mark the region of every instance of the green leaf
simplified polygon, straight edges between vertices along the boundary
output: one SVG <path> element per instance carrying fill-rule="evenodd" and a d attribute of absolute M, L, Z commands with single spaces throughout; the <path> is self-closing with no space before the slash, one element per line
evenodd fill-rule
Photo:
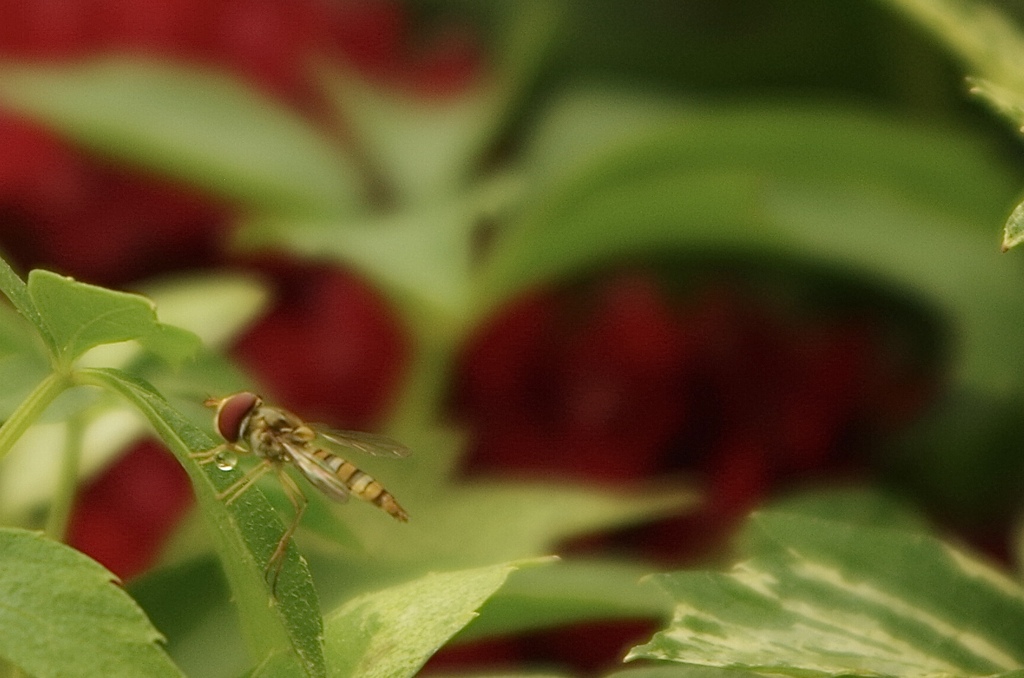
<path fill-rule="evenodd" d="M 132 599 L 119 587 L 113 584 L 114 576 L 100 565 L 77 551 L 32 532 L 0 527 L 0 633 L 0 655 L 27 673 L 39 677 L 148 676 L 183 676 L 157 643 L 162 638 Z"/>
<path fill-rule="evenodd" d="M 277 102 L 225 74 L 139 58 L 110 57 L 71 65 L 4 65 L 0 70 L 0 104 L 41 121 L 75 140 L 98 151 L 192 183 L 257 210 L 334 214 L 351 211 L 360 199 L 361 187 L 348 158 L 336 149 L 328 136 Z"/>
<path fill-rule="evenodd" d="M 633 649 L 627 658 L 664 659 L 690 664 L 737 668 L 793 675 L 971 676 L 1019 674 L 1024 664 L 1024 591 L 1008 577 L 955 548 L 928 535 L 778 513 L 762 513 L 752 519 L 745 542 L 755 550 L 751 559 L 739 564 L 730 573 L 690 572 L 657 575 L 653 578 L 677 601 L 673 622 L 648 643 Z"/>
<path fill-rule="evenodd" d="M 375 507 L 359 503 L 336 508 L 363 548 L 358 552 L 334 557 L 322 550 L 314 563 L 325 607 L 336 601 L 408 578 L 426 570 L 450 570 L 552 554 L 570 537 L 613 529 L 691 510 L 700 498 L 694 490 L 684 487 L 642 487 L 614 490 L 561 483 L 457 480 L 450 476 L 466 440 L 449 429 L 390 432 L 414 451 L 410 457 L 400 460 L 360 457 L 359 466 L 381 482 L 411 514 L 408 525 L 390 520 Z M 581 590 L 579 596 L 586 608 L 591 590 Z M 561 606 L 561 601 L 552 601 L 552 607 Z"/>
<path fill-rule="evenodd" d="M 675 123 L 620 134 L 610 146 L 579 151 L 578 162 L 532 202 L 528 210 L 498 238 L 477 282 L 477 309 L 483 314 L 526 288 L 576 276 L 600 266 L 645 257 L 739 257 L 806 265 L 919 303 L 942 316 L 954 336 L 953 377 L 964 386 L 1004 396 L 1019 387 L 1020 377 L 1004 366 L 1015 359 L 1005 347 L 1024 347 L 1023 326 L 1013 320 L 1024 315 L 1019 268 L 999 254 L 984 223 L 999 221 L 1015 192 L 1014 179 L 995 164 L 983 146 L 967 138 L 952 139 L 854 111 L 754 107 L 688 112 Z M 563 106 L 594 105 L 591 99 Z"/>
<path fill-rule="evenodd" d="M 64 420 L 73 414 L 84 421 L 82 458 L 79 467 L 79 479 L 85 481 L 114 461 L 148 430 L 141 415 L 115 395 L 95 399 L 78 390 L 60 401 L 20 436 L 0 475 L 0 517 L 10 521 L 23 521 L 53 496 L 66 438 Z M 158 318 L 186 330 L 195 330 L 205 344 L 215 346 L 225 343 L 253 319 L 266 302 L 266 289 L 251 278 L 237 275 L 215 274 L 167 279 L 146 284 L 145 292 L 157 305 Z M 130 342 L 97 346 L 77 360 L 78 367 L 95 366 L 117 367 L 158 384 L 162 393 L 179 396 L 179 401 L 202 414 L 193 420 L 206 425 L 210 420 L 209 409 L 195 407 L 207 394 L 232 392 L 252 386 L 220 356 L 204 349 L 176 369 L 168 370 L 165 362 L 141 351 L 141 345 Z M 53 368 L 26 323 L 5 307 L 0 307 L 0 379 L 7 389 L 0 396 L 0 418 L 6 419 Z M 184 346 L 193 346 L 195 338 L 187 337 Z M 9 346 L 13 354 L 4 356 L 4 346 Z"/>
<path fill-rule="evenodd" d="M 27 286 L 28 294 L 53 339 L 57 359 L 68 365 L 89 349 L 99 345 L 134 340 L 166 359 L 176 361 L 192 355 L 199 346 L 199 339 L 189 332 L 158 322 L 154 304 L 145 297 L 111 290 L 77 281 L 45 270 L 35 270 L 30 273 Z"/>
<path fill-rule="evenodd" d="M 576 85 L 561 92 L 541 117 L 523 151 L 522 166 L 527 168 L 537 190 L 543 191 L 546 184 L 563 181 L 587 165 L 616 148 L 634 143 L 639 134 L 685 120 L 696 111 L 673 98 L 655 96 L 635 89 L 592 85 L 584 86 Z"/>
<path fill-rule="evenodd" d="M 978 224 L 987 215 L 1001 220 L 1005 203 L 1015 192 L 1014 179 L 995 165 L 984 146 L 968 138 L 956 139 L 892 122 L 855 110 L 754 106 L 717 109 L 677 109 L 673 120 L 663 101 L 650 102 L 647 116 L 635 112 L 646 105 L 617 94 L 582 91 L 570 94 L 553 106 L 536 137 L 538 145 L 527 152 L 541 169 L 539 190 L 519 219 L 497 239 L 479 280 L 480 302 L 496 304 L 527 287 L 573 276 L 590 267 L 671 248 L 681 251 L 745 249 L 760 253 L 807 255 L 799 247 L 803 231 L 792 232 L 764 207 L 775 185 L 886 194 L 887 200 L 959 221 L 957 228 L 982 236 Z M 898 248 L 911 252 L 923 242 L 902 236 L 900 229 L 892 227 L 879 237 L 882 249 Z M 823 242 L 858 232 L 856 214 L 850 214 L 845 230 L 818 227 L 810 233 Z M 822 210 L 837 209 L 821 196 Z M 957 180 L 972 184 L 967 192 Z M 560 160 L 542 160 L 560 154 Z"/>
<path fill-rule="evenodd" d="M 1004 227 L 1004 234 L 1001 247 L 1004 252 L 1020 244 L 1024 239 L 1024 201 L 1015 206 L 1007 220 Z"/>
<path fill-rule="evenodd" d="M 265 563 L 275 548 L 284 528 L 265 498 L 255 487 L 228 506 L 215 495 L 240 477 L 241 471 L 221 472 L 213 464 L 198 466 L 189 453 L 211 449 L 217 443 L 190 423 L 147 384 L 116 370 L 106 369 L 86 369 L 75 373 L 79 382 L 99 386 L 119 394 L 140 410 L 189 474 L 198 501 L 211 532 L 239 610 L 239 617 L 250 653 L 259 662 L 281 652 L 307 676 L 322 676 L 326 674 L 321 647 L 322 629 L 318 602 L 307 567 L 293 546 L 289 546 L 275 596 L 271 595 L 264 574 Z"/>
<path fill-rule="evenodd" d="M 1024 347 L 1017 339 L 1024 327 L 1011 319 L 1024 310 L 1024 296 L 1012 292 L 1021 277 L 1017 263 L 1001 255 L 993 238 L 974 229 L 977 224 L 985 225 L 984 217 L 967 220 L 907 201 L 896 201 L 879 193 L 846 190 L 839 194 L 808 189 L 779 189 L 767 204 L 772 216 L 794 239 L 792 251 L 840 270 L 852 270 L 893 293 L 915 297 L 940 316 L 952 338 L 949 375 L 957 387 L 1005 398 L 1020 390 L 1021 376 L 1006 369 L 1006 364 L 1017 359 L 1006 343 Z M 823 218 L 828 220 L 829 229 L 822 229 Z"/>
<path fill-rule="evenodd" d="M 391 475 L 377 474 L 411 514 L 410 525 L 382 524 L 371 511 L 351 512 L 350 524 L 371 557 L 380 558 L 382 554 L 398 562 L 425 562 L 434 567 L 464 567 L 548 554 L 567 537 L 621 527 L 683 511 L 693 506 L 697 500 L 696 493 L 678 490 L 615 492 L 595 488 L 552 483 L 473 482 L 457 484 L 442 490 L 434 488 L 431 496 L 412 491 L 403 494 L 402 472 L 397 463 Z"/>
<path fill-rule="evenodd" d="M 469 302 L 473 251 L 472 234 L 482 218 L 499 211 L 519 196 L 520 186 L 514 177 L 499 176 L 458 197 L 440 199 L 402 211 L 354 220 L 319 218 L 304 219 L 262 214 L 247 220 L 237 237 L 237 244 L 244 249 L 283 248 L 309 258 L 337 261 L 356 269 L 390 294 L 413 328 L 435 335 L 449 335 L 465 321 Z"/>
<path fill-rule="evenodd" d="M 1008 120 L 1016 126 L 1019 131 L 1024 131 L 1024 89 L 1018 90 L 1004 87 L 994 82 L 980 78 L 968 78 L 971 93 L 982 99 L 1004 118 Z"/>
<path fill-rule="evenodd" d="M 398 90 L 387 90 L 362 78 L 355 72 L 336 70 L 326 71 L 323 81 L 346 123 L 353 128 L 357 139 L 367 150 L 366 156 L 376 162 L 380 171 L 396 190 L 400 204 L 412 204 L 454 194 L 466 180 L 486 139 L 482 134 L 490 129 L 490 116 L 502 92 L 492 85 L 478 88 L 444 99 L 422 99 Z"/>
<path fill-rule="evenodd" d="M 45 378 L 52 368 L 45 343 L 40 341 L 39 330 L 14 309 L 0 302 L 0 383 L 4 384 L 4 388 L 0 391 L 0 420 L 5 420 L 28 395 L 35 386 Z"/>
<path fill-rule="evenodd" d="M 969 79 L 971 92 L 985 101 L 1002 117 L 1024 132 L 1024 73 L 1019 66 L 1024 60 L 1024 34 L 1016 24 L 992 4 L 973 0 L 884 0 L 933 34 L 977 76 Z M 1005 251 L 1017 245 L 1022 240 L 1021 231 L 1022 208 L 1019 204 L 1005 224 L 1002 247 Z"/>
<path fill-rule="evenodd" d="M 476 213 L 471 205 L 458 201 L 411 213 L 401 213 L 356 223 L 333 220 L 300 220 L 261 215 L 249 221 L 240 235 L 239 244 L 246 248 L 284 247 L 305 257 L 334 259 L 354 268 L 391 293 L 411 315 L 428 308 L 432 317 L 457 318 L 464 314 L 467 301 L 471 248 L 469 235 Z"/>
<path fill-rule="evenodd" d="M 436 651 L 477 615 L 477 610 L 505 581 L 509 574 L 521 564 L 503 564 L 452 572 L 432 573 L 410 582 L 358 597 L 325 617 L 325 653 L 332 676 L 340 678 L 411 678 Z"/>
<path fill-rule="evenodd" d="M 1017 180 L 993 159 L 988 142 L 964 130 L 956 133 L 901 123 L 863 108 L 806 104 L 775 105 L 757 102 L 728 106 L 693 106 L 632 91 L 580 88 L 566 93 L 547 110 L 527 151 L 531 173 L 537 165 L 541 168 L 545 200 L 534 203 L 537 212 L 546 211 L 545 201 L 584 202 L 595 192 L 641 178 L 688 170 L 742 171 L 814 184 L 865 184 L 888 187 L 894 194 L 927 202 L 967 218 L 980 212 L 998 214 L 1004 206 L 993 203 L 1016 191 Z M 970 182 L 970 194 L 956 195 L 957 180 Z M 950 176 L 958 168 L 975 174 Z M 973 230 L 985 231 L 983 224 Z"/>
<path fill-rule="evenodd" d="M 1024 58 L 1024 37 L 1014 23 L 991 3 L 974 0 L 884 0 L 884 4 L 891 5 L 932 33 L 971 70 L 1019 93 L 1024 93 L 1024 76 L 1019 66 Z"/>
<path fill-rule="evenodd" d="M 0 257 L 0 289 L 11 302 L 17 311 L 33 325 L 50 348 L 54 351 L 54 341 L 49 333 L 49 329 L 43 320 L 30 295 L 26 284 L 2 257 Z"/>
<path fill-rule="evenodd" d="M 768 509 L 774 512 L 795 513 L 811 517 L 894 529 L 901 528 L 913 531 L 924 531 L 929 528 L 921 513 L 908 503 L 878 489 L 867 487 L 838 488 L 829 486 L 823 488 L 804 491 L 773 501 L 769 504 Z"/>
<path fill-rule="evenodd" d="M 514 573 L 509 580 L 482 608 L 480 616 L 455 637 L 455 642 L 462 642 L 500 635 L 505 635 L 582 622 L 613 619 L 651 619 L 665 621 L 670 617 L 672 605 L 664 593 L 643 578 L 656 568 L 652 565 L 635 562 L 603 560 L 563 560 L 543 568 L 532 568 Z"/>
<path fill-rule="evenodd" d="M 426 570 L 449 570 L 556 553 L 568 538 L 622 527 L 689 510 L 697 501 L 696 493 L 683 490 L 643 490 L 611 492 L 593 488 L 547 483 L 478 482 L 419 486 L 415 465 L 395 464 L 373 467 L 360 461 L 360 465 L 389 489 L 410 513 L 410 523 L 400 524 L 382 517 L 378 508 L 358 505 L 342 507 L 346 523 L 356 535 L 362 550 L 333 556 L 323 551 L 317 553 L 316 574 L 325 605 L 406 579 Z M 624 605 L 619 596 L 596 597 L 589 579 L 580 578 L 577 590 L 565 590 L 563 596 L 542 601 L 508 623 L 545 625 L 550 621 L 572 615 L 585 616 Z M 591 573 L 593 577 L 606 576 L 621 585 L 626 575 L 612 566 L 601 575 L 600 570 Z M 430 450 L 417 448 L 408 460 L 430 455 Z M 651 599 L 645 598 L 637 604 L 643 608 Z"/>
<path fill-rule="evenodd" d="M 361 549 L 361 544 L 348 526 L 341 512 L 337 510 L 337 503 L 315 488 L 309 486 L 306 495 L 308 503 L 302 519 L 302 531 L 307 535 L 315 535 L 320 539 L 310 540 L 310 548 L 321 547 L 335 552 L 340 547 L 346 549 Z M 285 515 L 292 510 L 290 501 L 280 488 L 280 484 L 274 479 L 268 479 L 261 483 L 265 495 L 279 514 Z"/>
<path fill-rule="evenodd" d="M 652 665 L 617 671 L 609 674 L 604 678 L 753 678 L 763 676 L 759 673 L 742 671 L 734 669 L 723 669 L 715 667 L 680 665 Z"/>
<path fill-rule="evenodd" d="M 166 651 L 187 676 L 239 676 L 252 665 L 241 637 L 236 611 L 230 600 L 230 594 L 220 566 L 213 552 L 202 556 L 161 568 L 152 568 L 127 583 L 128 590 L 152 621 L 166 635 Z"/>

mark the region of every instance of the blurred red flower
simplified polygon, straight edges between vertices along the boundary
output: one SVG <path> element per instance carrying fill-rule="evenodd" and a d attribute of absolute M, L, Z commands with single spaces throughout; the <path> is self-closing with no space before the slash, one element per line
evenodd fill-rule
<path fill-rule="evenodd" d="M 476 432 L 478 453 L 471 462 L 474 470 L 517 469 L 525 471 L 556 471 L 581 478 L 616 482 L 650 475 L 656 468 L 657 458 L 681 428 L 689 409 L 684 405 L 686 375 L 691 366 L 693 349 L 679 324 L 679 319 L 650 276 L 617 277 L 603 283 L 589 302 L 541 293 L 517 301 L 484 328 L 466 350 L 459 374 L 458 409 Z"/>
<path fill-rule="evenodd" d="M 679 471 L 702 478 L 706 501 L 698 513 L 637 531 L 637 540 L 649 554 L 676 560 L 705 552 L 769 492 L 810 476 L 856 474 L 867 461 L 856 454 L 855 437 L 876 434 L 909 418 L 922 403 L 924 377 L 913 372 L 885 347 L 885 319 L 873 316 L 833 318 L 785 307 L 731 287 L 724 282 L 703 286 L 687 301 L 670 299 L 652 273 L 628 273 L 597 282 L 587 293 L 539 292 L 515 302 L 488 323 L 463 352 L 455 407 L 473 432 L 472 473 L 512 473 L 619 483 Z"/>
<path fill-rule="evenodd" d="M 94 558 L 124 580 L 144 571 L 159 554 L 182 514 L 192 503 L 191 486 L 184 471 L 173 457 L 156 441 L 142 442 L 80 491 L 68 528 L 67 543 Z"/>
<path fill-rule="evenodd" d="M 303 418 L 349 429 L 373 429 L 387 409 L 402 376 L 408 349 L 402 329 L 379 294 L 355 276 L 333 267 L 297 264 L 286 260 L 263 261 L 257 268 L 268 274 L 275 285 L 276 304 L 236 345 L 233 352 L 242 365 L 255 374 L 280 405 L 301 413 Z"/>

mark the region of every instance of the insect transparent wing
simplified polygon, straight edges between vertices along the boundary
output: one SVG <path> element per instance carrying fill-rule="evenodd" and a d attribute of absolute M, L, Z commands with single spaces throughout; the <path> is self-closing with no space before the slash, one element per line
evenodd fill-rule
<path fill-rule="evenodd" d="M 346 502 L 350 496 L 350 492 L 343 482 L 335 476 L 333 471 L 318 459 L 310 455 L 304 447 L 293 445 L 285 445 L 295 465 L 306 479 L 317 488 L 332 499 L 339 502 Z"/>
<path fill-rule="evenodd" d="M 352 449 L 374 456 L 400 458 L 408 456 L 411 452 L 406 446 L 386 436 L 358 431 L 347 431 L 332 429 L 316 423 L 310 426 L 318 435 L 317 443 L 329 449 L 335 448 Z"/>

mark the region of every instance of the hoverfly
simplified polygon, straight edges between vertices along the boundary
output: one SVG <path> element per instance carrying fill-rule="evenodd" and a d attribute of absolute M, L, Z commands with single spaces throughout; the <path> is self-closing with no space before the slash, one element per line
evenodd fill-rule
<path fill-rule="evenodd" d="M 225 442 L 209 450 L 195 453 L 191 456 L 201 464 L 214 462 L 224 469 L 233 468 L 236 460 L 232 453 L 253 454 L 262 461 L 216 496 L 227 504 L 234 502 L 270 470 L 276 473 L 286 496 L 294 508 L 294 516 L 267 562 L 266 571 L 275 590 L 289 540 L 297 528 L 308 501 L 299 486 L 285 471 L 285 466 L 291 464 L 314 486 L 332 499 L 343 503 L 352 495 L 374 504 L 399 521 L 407 522 L 408 514 L 382 485 L 336 452 L 346 448 L 384 457 L 406 457 L 410 452 L 405 446 L 387 437 L 363 432 L 335 430 L 315 424 L 308 424 L 284 409 L 265 405 L 261 397 L 251 392 L 239 392 L 220 399 L 209 398 L 203 404 L 216 410 L 215 426 Z"/>

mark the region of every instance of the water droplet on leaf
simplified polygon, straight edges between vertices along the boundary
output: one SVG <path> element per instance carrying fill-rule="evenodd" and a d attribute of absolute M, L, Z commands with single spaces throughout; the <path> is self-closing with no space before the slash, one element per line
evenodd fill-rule
<path fill-rule="evenodd" d="M 238 460 L 237 455 L 228 449 L 217 454 L 214 460 L 214 462 L 219 470 L 226 471 L 232 470 L 236 467 Z"/>

